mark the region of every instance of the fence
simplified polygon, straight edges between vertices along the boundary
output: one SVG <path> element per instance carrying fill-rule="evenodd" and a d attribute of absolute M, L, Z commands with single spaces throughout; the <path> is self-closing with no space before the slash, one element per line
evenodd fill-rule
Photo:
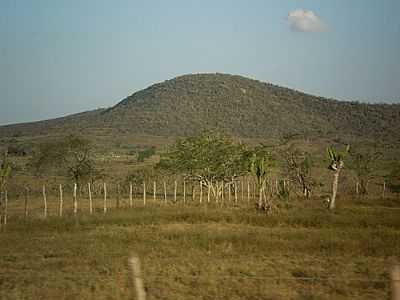
<path fill-rule="evenodd" d="M 233 181 L 228 183 L 216 182 L 209 184 L 204 182 L 196 183 L 176 180 L 168 181 L 152 181 L 139 184 L 108 184 L 104 182 L 100 184 L 89 183 L 83 186 L 62 184 L 42 185 L 40 193 L 37 188 L 34 192 L 30 187 L 26 186 L 10 196 L 6 190 L 0 194 L 0 224 L 7 224 L 10 215 L 15 215 L 27 217 L 32 216 L 38 216 L 46 218 L 49 214 L 62 217 L 65 213 L 70 214 L 87 213 L 91 214 L 101 212 L 105 215 L 111 208 L 131 208 L 140 206 L 174 204 L 187 204 L 228 206 L 230 205 L 237 206 L 242 205 L 253 206 L 256 201 L 261 208 L 260 200 L 267 201 L 269 197 L 288 197 L 289 193 L 296 193 L 289 180 L 284 179 L 280 180 L 271 178 L 265 187 L 259 189 L 254 181 L 250 180 Z M 384 183 L 381 197 L 387 196 L 388 192 Z"/>
<path fill-rule="evenodd" d="M 61 217 L 66 214 L 90 213 L 100 213 L 106 214 L 110 209 L 145 207 L 149 205 L 186 204 L 227 206 L 252 205 L 253 200 L 259 198 L 259 191 L 255 183 L 250 181 L 236 181 L 229 183 L 216 182 L 211 185 L 183 181 L 179 183 L 176 179 L 168 186 L 167 181 L 160 182 L 154 181 L 135 185 L 131 183 L 125 186 L 118 184 L 110 185 L 104 182 L 100 186 L 89 183 L 79 187 L 76 183 L 71 186 L 61 184 L 55 185 L 42 185 L 41 192 L 33 192 L 27 185 L 20 194 L 15 193 L 12 198 L 6 190 L 2 195 L 0 203 L 4 204 L 1 212 L 2 223 L 7 224 L 9 215 L 16 215 L 25 217 L 36 216 L 46 218 L 50 215 Z M 271 193 L 275 192 L 271 186 Z"/>

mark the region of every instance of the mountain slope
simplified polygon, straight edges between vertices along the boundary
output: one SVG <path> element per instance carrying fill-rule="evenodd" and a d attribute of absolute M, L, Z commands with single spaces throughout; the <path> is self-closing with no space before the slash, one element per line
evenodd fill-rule
<path fill-rule="evenodd" d="M 400 105 L 376 104 L 364 104 L 331 100 L 313 96 L 289 89 L 239 76 L 220 74 L 197 74 L 182 76 L 153 85 L 130 96 L 111 108 L 82 114 L 77 117 L 70 117 L 29 124 L 30 131 L 25 131 L 21 125 L 0 127 L 0 136 L 9 135 L 18 126 L 22 134 L 35 134 L 35 128 L 47 128 L 48 132 L 84 131 L 91 132 L 105 128 L 115 133 L 127 133 L 168 136 L 178 136 L 191 135 L 206 129 L 214 129 L 237 136 L 248 137 L 277 137 L 289 134 L 302 134 L 310 136 L 354 135 L 369 138 L 381 137 L 399 140 L 400 130 Z"/>

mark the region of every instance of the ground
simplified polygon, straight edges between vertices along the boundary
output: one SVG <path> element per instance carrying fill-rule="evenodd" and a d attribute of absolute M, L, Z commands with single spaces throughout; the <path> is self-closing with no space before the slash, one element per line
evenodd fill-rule
<path fill-rule="evenodd" d="M 188 203 L 184 206 L 182 202 L 165 204 L 148 200 L 146 207 L 136 198 L 134 208 L 128 208 L 126 199 L 121 209 L 111 208 L 105 216 L 101 209 L 101 199 L 95 199 L 96 211 L 90 216 L 86 207 L 81 205 L 77 216 L 73 216 L 69 206 L 62 218 L 57 216 L 56 205 L 50 206 L 49 217 L 41 217 L 40 198 L 32 200 L 32 210 L 27 219 L 23 218 L 23 205 L 11 204 L 7 226 L 0 233 L 0 299 L 134 299 L 128 260 L 131 255 L 137 255 L 141 260 L 144 282 L 148 299 L 340 299 L 388 299 L 390 291 L 389 271 L 394 262 L 400 260 L 400 211 L 392 206 L 396 199 L 367 199 L 359 201 L 338 198 L 338 209 L 333 212 L 328 211 L 319 199 L 304 200 L 294 199 L 279 204 L 279 208 L 270 215 L 257 211 L 251 203 L 239 201 L 237 205 L 225 202 L 225 207 L 209 204 Z"/>

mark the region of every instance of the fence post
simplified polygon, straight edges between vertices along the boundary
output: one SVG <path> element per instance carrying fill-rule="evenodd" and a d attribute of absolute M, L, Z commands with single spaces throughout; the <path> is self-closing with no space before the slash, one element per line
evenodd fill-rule
<path fill-rule="evenodd" d="M 219 201 L 220 192 L 219 194 L 220 184 L 217 180 L 215 185 L 216 185 L 215 189 L 216 187 L 215 200 L 216 204 L 220 203 L 219 202 Z"/>
<path fill-rule="evenodd" d="M 200 179 L 200 193 L 199 198 L 200 196 L 199 201 L 201 205 L 202 202 L 203 192 L 202 185 L 203 187 L 202 182 Z"/>
<path fill-rule="evenodd" d="M 46 219 L 47 215 L 47 204 L 46 189 L 45 184 L 43 184 L 42 190 L 44 205 L 44 216 Z"/>
<path fill-rule="evenodd" d="M 78 206 L 77 199 L 77 183 L 74 183 L 73 195 L 73 199 L 74 205 L 73 203 L 74 209 L 74 215 L 78 214 L 77 213 Z"/>
<path fill-rule="evenodd" d="M 164 188 L 164 200 L 166 204 L 167 202 L 167 190 L 166 183 L 164 180 L 163 184 Z"/>
<path fill-rule="evenodd" d="M 386 182 L 385 179 L 383 182 L 382 199 L 383 198 L 385 198 Z"/>
<path fill-rule="evenodd" d="M 153 184 L 153 199 L 155 203 L 156 201 L 156 181 L 154 181 Z"/>
<path fill-rule="evenodd" d="M 176 204 L 177 200 L 177 182 L 175 179 L 174 184 L 174 201 Z"/>
<path fill-rule="evenodd" d="M 146 206 L 146 184 L 144 180 L 143 185 L 143 205 Z"/>
<path fill-rule="evenodd" d="M 235 204 L 239 203 L 238 202 L 237 186 L 237 182 L 234 182 L 234 192 Z"/>
<path fill-rule="evenodd" d="M 241 199 L 243 203 L 244 201 L 244 184 L 242 180 L 241 181 Z"/>
<path fill-rule="evenodd" d="M 186 200 L 186 183 L 184 179 L 183 184 L 183 202 L 185 206 Z"/>
<path fill-rule="evenodd" d="M 210 203 L 210 194 L 211 190 L 210 181 L 208 184 L 207 199 L 207 203 Z"/>
<path fill-rule="evenodd" d="M 91 215 L 93 212 L 92 194 L 91 193 L 91 185 L 89 181 L 88 183 L 88 187 L 89 203 L 89 209 Z"/>
<path fill-rule="evenodd" d="M 59 207 L 59 216 L 62 217 L 63 213 L 63 191 L 62 184 L 59 184 L 59 196 L 60 200 Z"/>
<path fill-rule="evenodd" d="M 7 190 L 5 190 L 4 195 L 5 204 L 4 211 L 4 225 L 7 225 L 8 209 L 8 194 Z"/>
<path fill-rule="evenodd" d="M 130 271 L 131 269 L 131 274 L 133 281 L 133 285 L 136 291 L 136 295 L 135 299 L 140 300 L 144 300 L 146 299 L 146 295 L 144 287 L 142 275 L 141 273 L 140 262 L 139 258 L 135 255 L 134 255 L 129 259 Z"/>
<path fill-rule="evenodd" d="M 107 189 L 106 184 L 104 181 L 103 186 L 104 197 L 103 210 L 104 214 L 106 214 L 107 210 Z"/>
<path fill-rule="evenodd" d="M 27 218 L 28 216 L 28 195 L 29 191 L 28 187 L 25 187 L 25 194 L 24 209 L 24 217 Z"/>
<path fill-rule="evenodd" d="M 194 203 L 195 199 L 195 193 L 196 189 L 195 185 L 192 185 L 192 200 Z"/>
<path fill-rule="evenodd" d="M 221 185 L 221 206 L 223 206 L 225 201 L 225 187 L 224 180 L 222 180 Z"/>
<path fill-rule="evenodd" d="M 248 205 L 250 202 L 250 183 L 251 182 L 247 181 L 247 199 Z"/>
<path fill-rule="evenodd" d="M 400 265 L 395 265 L 392 268 L 391 273 L 391 277 L 392 295 L 392 300 L 400 300 Z"/>
<path fill-rule="evenodd" d="M 118 210 L 120 207 L 120 185 L 121 184 L 117 183 L 117 199 L 116 206 Z"/>
<path fill-rule="evenodd" d="M 129 194 L 129 198 L 130 208 L 134 207 L 133 206 L 133 194 L 132 196 L 133 192 L 133 187 L 131 182 L 130 185 Z"/>

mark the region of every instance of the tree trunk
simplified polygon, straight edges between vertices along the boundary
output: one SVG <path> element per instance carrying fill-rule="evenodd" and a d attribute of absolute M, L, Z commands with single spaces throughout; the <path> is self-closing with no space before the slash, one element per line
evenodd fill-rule
<path fill-rule="evenodd" d="M 340 170 L 338 169 L 339 170 L 335 171 L 333 180 L 332 189 L 332 195 L 329 204 L 329 209 L 331 210 L 335 209 L 336 205 L 335 200 L 336 202 L 336 198 L 338 186 L 338 182 Z"/>

